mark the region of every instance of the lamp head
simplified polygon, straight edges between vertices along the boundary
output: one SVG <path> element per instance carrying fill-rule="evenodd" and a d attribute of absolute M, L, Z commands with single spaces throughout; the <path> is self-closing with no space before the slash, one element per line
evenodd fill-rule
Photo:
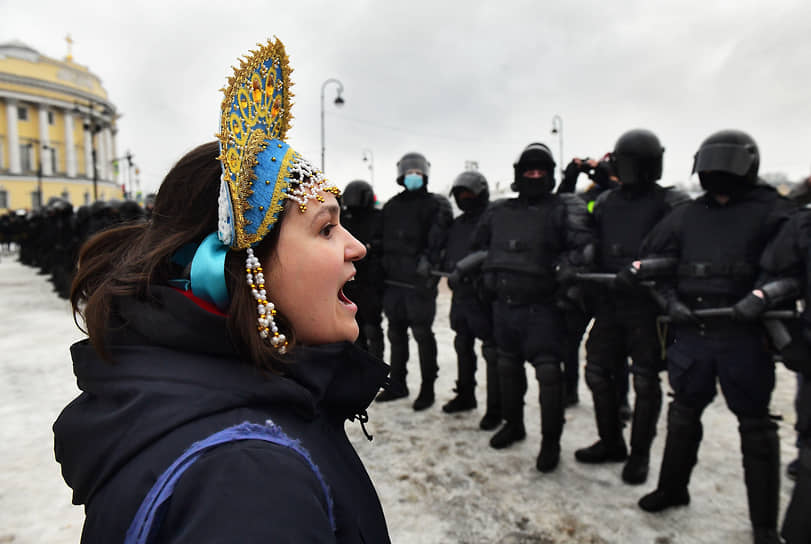
<path fill-rule="evenodd" d="M 345 102 L 341 95 L 339 94 L 338 94 L 334 101 L 334 104 L 339 107 L 343 105 Z"/>

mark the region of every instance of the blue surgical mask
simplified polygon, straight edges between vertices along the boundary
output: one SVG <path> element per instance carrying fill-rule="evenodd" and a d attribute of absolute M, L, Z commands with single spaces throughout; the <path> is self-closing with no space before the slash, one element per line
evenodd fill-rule
<path fill-rule="evenodd" d="M 404 184 L 407 190 L 414 191 L 422 188 L 424 183 L 423 176 L 419 174 L 407 174 L 404 178 Z"/>

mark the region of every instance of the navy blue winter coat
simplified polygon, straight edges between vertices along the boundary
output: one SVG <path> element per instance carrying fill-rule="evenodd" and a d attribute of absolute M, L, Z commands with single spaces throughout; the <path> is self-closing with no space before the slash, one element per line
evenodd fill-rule
<path fill-rule="evenodd" d="M 318 476 L 303 457 L 288 447 L 256 440 L 228 443 L 204 455 L 180 478 L 154 542 L 162 543 L 238 542 L 242 543 L 297 542 L 384 543 L 390 541 L 380 501 L 363 465 L 344 431 L 345 420 L 363 414 L 384 381 L 389 367 L 347 342 L 314 348 L 296 347 L 290 355 L 294 360 L 285 376 L 266 375 L 238 358 L 229 341 L 223 317 L 204 310 L 180 292 L 167 287 L 155 287 L 153 303 L 131 300 L 120 301 L 118 312 L 126 326 L 111 335 L 112 364 L 101 361 L 87 340 L 71 346 L 74 368 L 81 394 L 65 408 L 54 425 L 56 459 L 61 463 L 64 478 L 74 491 L 73 503 L 85 505 L 86 519 L 82 536 L 82 544 L 121 542 L 142 500 L 162 472 L 193 443 L 223 429 L 244 422 L 264 424 L 269 418 L 307 451 L 326 483 L 334 506 L 335 530 L 331 528 L 327 495 Z"/>

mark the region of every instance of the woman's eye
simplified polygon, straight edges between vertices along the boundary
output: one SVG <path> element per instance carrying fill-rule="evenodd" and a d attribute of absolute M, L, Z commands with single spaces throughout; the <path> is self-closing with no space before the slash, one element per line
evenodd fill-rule
<path fill-rule="evenodd" d="M 320 234 L 327 237 L 331 235 L 332 231 L 332 230 L 336 225 L 332 224 L 328 224 L 321 229 Z"/>

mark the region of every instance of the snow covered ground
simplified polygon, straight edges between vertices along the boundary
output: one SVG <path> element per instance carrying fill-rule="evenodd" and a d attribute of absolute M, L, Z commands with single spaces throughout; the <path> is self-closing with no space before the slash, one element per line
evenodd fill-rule
<path fill-rule="evenodd" d="M 485 399 L 483 363 L 478 373 L 479 410 L 450 416 L 442 413 L 439 406 L 451 398 L 456 374 L 452 332 L 448 327 L 449 292 L 441 290 L 435 327 L 439 347 L 440 375 L 437 385 L 438 403 L 426 412 L 414 413 L 410 406 L 419 387 L 419 369 L 413 342 L 408 379 L 412 399 L 372 405 L 368 427 L 375 440 L 367 443 L 357 423 L 348 425 L 349 432 L 377 487 L 394 543 L 499 543 L 503 544 L 606 543 L 641 543 L 666 544 L 751 542 L 736 423 L 720 395 L 703 416 L 705 434 L 691 484 L 691 505 L 658 515 L 646 514 L 635 505 L 638 498 L 655 487 L 664 440 L 664 416 L 652 452 L 651 475 L 647 484 L 633 488 L 620 481 L 621 464 L 591 467 L 574 462 L 573 450 L 591 444 L 596 437 L 589 391 L 581 379 L 580 404 L 568 410 L 562 443 L 562 459 L 558 470 L 545 476 L 533 468 L 540 443 L 537 386 L 531 368 L 527 368 L 530 386 L 526 399 L 527 440 L 504 451 L 488 448 L 490 433 L 477 430 Z M 70 504 L 71 495 L 54 460 L 51 425 L 64 405 L 78 393 L 68 353 L 69 345 L 83 336 L 73 323 L 68 303 L 56 297 L 47 278 L 5 256 L 0 261 L 0 515 L 0 544 L 78 543 L 83 517 L 82 508 Z M 784 415 L 780 425 L 782 468 L 795 457 L 793 396 L 795 389 L 795 376 L 780 366 L 771 411 Z M 781 519 L 791 491 L 792 481 L 782 478 Z"/>

